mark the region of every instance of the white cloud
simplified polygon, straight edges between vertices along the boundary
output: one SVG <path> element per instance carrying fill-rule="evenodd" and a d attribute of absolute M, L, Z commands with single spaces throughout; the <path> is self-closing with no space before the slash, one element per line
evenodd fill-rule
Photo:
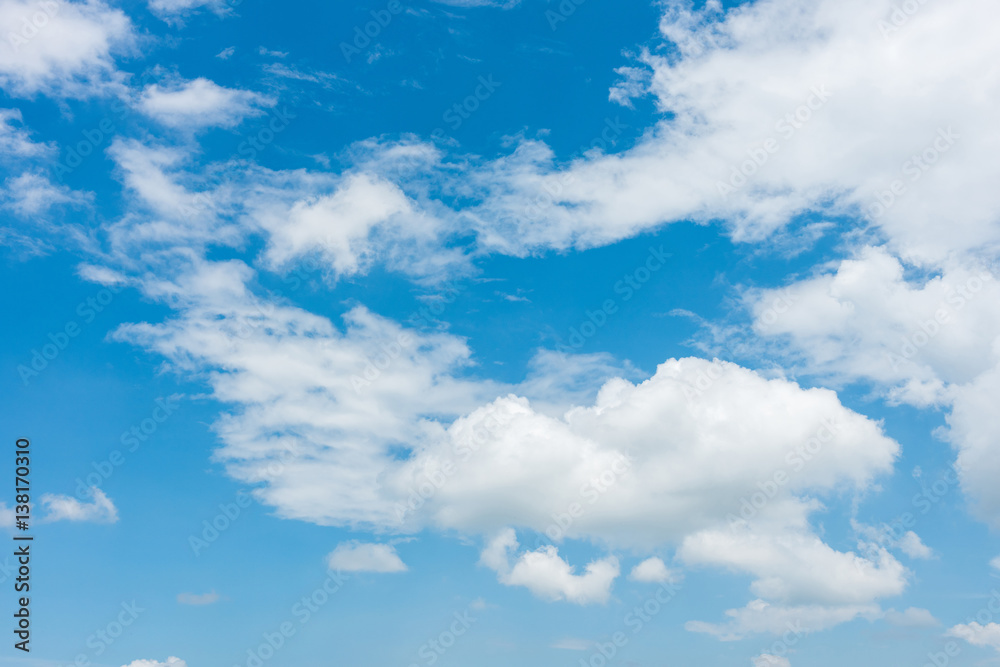
<path fill-rule="evenodd" d="M 684 627 L 688 631 L 713 635 L 723 641 L 735 641 L 756 633 L 764 633 L 789 637 L 800 637 L 806 634 L 827 629 L 860 617 L 875 621 L 882 613 L 877 605 L 802 605 L 796 606 L 776 605 L 760 599 L 751 602 L 744 608 L 727 610 L 726 615 L 729 620 L 724 624 L 714 624 L 697 621 L 688 621 Z"/>
<path fill-rule="evenodd" d="M 918 405 L 939 404 L 948 400 L 947 385 L 966 383 L 1000 360 L 1000 350 L 993 346 L 1000 333 L 1000 283 L 984 265 L 974 260 L 947 264 L 939 274 L 921 282 L 905 279 L 903 264 L 883 248 L 865 247 L 853 258 L 842 261 L 833 273 L 825 272 L 783 288 L 750 292 L 745 295 L 754 317 L 754 330 L 758 335 L 790 344 L 785 354 L 796 370 L 837 380 L 870 379 L 883 387 L 889 397 Z"/>
<path fill-rule="evenodd" d="M 640 60 L 649 68 L 649 88 L 661 109 L 674 115 L 648 131 L 633 149 L 614 155 L 593 154 L 561 169 L 547 145 L 525 141 L 514 155 L 488 167 L 471 182 L 486 194 L 478 214 L 486 245 L 512 254 L 539 247 L 583 247 L 607 243 L 674 220 L 731 220 L 734 238 L 757 241 L 785 225 L 794 217 L 817 209 L 832 215 L 864 213 L 898 179 L 906 190 L 874 223 L 889 239 L 893 252 L 925 262 L 941 260 L 954 251 L 971 251 L 1000 243 L 1000 231 L 995 224 L 999 168 L 994 159 L 1000 136 L 993 120 L 994 99 L 974 73 L 988 68 L 1000 49 L 987 26 L 999 9 L 987 0 L 923 5 L 904 27 L 886 39 L 877 25 L 893 11 L 891 0 L 826 0 L 803 6 L 793 0 L 771 0 L 741 5 L 723 13 L 713 4 L 693 13 L 686 2 L 668 2 L 660 31 L 678 46 L 680 56 L 643 55 Z M 746 163 L 753 176 L 724 196 L 719 186 Z M 934 166 L 925 170 L 907 160 L 926 151 Z M 627 88 L 634 89 L 636 77 L 630 74 Z M 990 70 L 989 82 L 1000 75 Z"/>
<path fill-rule="evenodd" d="M 752 661 L 753 667 L 791 667 L 790 661 L 786 658 L 769 654 L 762 654 L 753 658 Z"/>
<path fill-rule="evenodd" d="M 791 604 L 816 603 L 845 606 L 865 604 L 875 599 L 898 595 L 905 589 L 907 570 L 884 549 L 861 544 L 867 553 L 863 555 L 836 551 L 812 534 L 800 531 L 759 535 L 748 529 L 727 530 L 702 531 L 685 539 L 677 555 L 691 565 L 711 564 L 751 574 L 756 578 L 750 589 L 760 597 Z"/>
<path fill-rule="evenodd" d="M 179 25 L 183 23 L 183 19 L 198 12 L 201 8 L 205 8 L 220 16 L 226 16 L 232 12 L 229 4 L 224 0 L 149 0 L 148 5 L 151 11 L 160 18 L 168 23 Z"/>
<path fill-rule="evenodd" d="M 975 646 L 984 647 L 989 647 L 1000 650 L 1000 624 L 990 622 L 984 626 L 976 622 L 971 622 L 967 624 L 958 624 L 949 629 L 946 634 L 949 636 L 960 638 Z"/>
<path fill-rule="evenodd" d="M 163 663 L 155 660 L 148 660 L 146 659 L 133 661 L 127 665 L 123 665 L 122 667 L 188 667 L 185 661 L 175 657 L 168 657 Z"/>
<path fill-rule="evenodd" d="M 513 529 L 507 529 L 498 534 L 484 549 L 481 555 L 481 563 L 497 572 L 499 581 L 508 586 L 523 586 L 539 597 L 551 601 L 563 600 L 582 605 L 607 602 L 613 583 L 620 573 L 618 561 L 614 556 L 593 561 L 586 566 L 584 574 L 575 574 L 573 567 L 559 556 L 556 547 L 549 545 L 534 551 L 517 552 L 519 545 Z M 511 565 L 511 551 L 515 562 Z"/>
<path fill-rule="evenodd" d="M 182 593 L 178 594 L 177 599 L 178 603 L 186 605 L 199 606 L 214 604 L 221 598 L 214 590 L 210 592 L 203 594 Z"/>
<path fill-rule="evenodd" d="M 405 572 L 408 568 L 399 557 L 393 545 L 353 542 L 346 542 L 338 545 L 328 556 L 328 564 L 330 569 L 351 572 L 364 572 L 387 573 Z"/>
<path fill-rule="evenodd" d="M 145 88 L 139 101 L 141 111 L 164 125 L 177 128 L 235 127 L 246 117 L 262 115 L 261 107 L 273 106 L 273 100 L 255 92 L 223 87 L 203 77 L 192 80 L 174 82 L 164 85 L 154 84 Z"/>
<path fill-rule="evenodd" d="M 912 558 L 919 559 L 929 559 L 934 557 L 933 551 L 923 543 L 920 537 L 914 531 L 908 531 L 899 541 L 899 547 L 904 553 Z"/>
<path fill-rule="evenodd" d="M 285 265 L 292 259 L 313 253 L 320 253 L 338 274 L 355 273 L 364 259 L 374 254 L 379 246 L 372 237 L 373 228 L 395 215 L 413 213 L 409 200 L 395 185 L 366 174 L 358 174 L 347 177 L 335 193 L 320 197 L 297 201 L 289 207 L 274 210 L 262 209 L 254 217 L 269 232 L 268 262 L 277 267 Z"/>
<path fill-rule="evenodd" d="M 884 617 L 886 621 L 893 625 L 904 627 L 933 627 L 941 624 L 928 610 L 920 608 L 910 607 L 902 612 L 898 612 L 892 609 L 886 611 Z"/>
<path fill-rule="evenodd" d="M 1000 556 L 997 556 L 990 561 L 990 566 L 994 569 L 1000 571 Z"/>
<path fill-rule="evenodd" d="M 52 494 L 45 494 L 41 496 L 41 502 L 47 511 L 43 519 L 47 522 L 62 521 L 78 521 L 115 524 L 118 520 L 118 513 L 113 503 L 102 490 L 96 487 L 90 487 L 93 494 L 93 500 L 88 503 L 82 502 L 78 499 L 71 496 Z"/>
<path fill-rule="evenodd" d="M 690 563 L 738 569 L 757 576 L 753 592 L 780 602 L 838 606 L 831 618 L 851 617 L 869 609 L 871 600 L 901 592 L 906 570 L 887 554 L 874 549 L 864 557 L 833 550 L 812 533 L 808 520 L 822 495 L 847 488 L 867 489 L 874 477 L 890 471 L 899 448 L 877 424 L 844 408 L 833 392 L 764 377 L 733 364 L 695 359 L 670 360 L 639 385 L 620 378 L 604 382 L 595 399 L 568 387 L 601 385 L 601 374 L 589 375 L 594 366 L 571 360 L 567 377 L 554 359 L 536 367 L 542 376 L 511 387 L 461 375 L 472 355 L 463 341 L 449 334 L 416 332 L 357 307 L 345 314 L 343 332 L 326 319 L 254 296 L 247 287 L 254 273 L 239 261 L 209 263 L 170 255 L 163 259 L 177 277 L 143 281 L 146 296 L 173 304 L 179 315 L 163 324 L 130 324 L 114 334 L 164 354 L 182 372 L 224 367 L 227 372 L 205 375 L 218 399 L 236 408 L 215 425 L 224 446 L 218 454 L 233 477 L 258 486 L 257 496 L 283 516 L 324 524 L 407 531 L 430 527 L 476 534 L 495 534 L 509 525 L 542 533 L 552 526 L 554 515 L 573 513 L 562 538 L 600 540 L 612 545 L 643 548 L 680 543 Z M 590 573 L 576 574 L 553 547 L 491 561 L 505 583 L 526 586 L 545 599 L 601 600 L 619 571 L 615 560 L 596 560 Z M 698 544 L 727 539 L 736 520 L 739 540 L 706 557 Z M 770 497 L 750 516 L 741 516 L 749 499 L 766 489 Z M 593 402 L 588 407 L 557 408 L 567 395 Z M 408 457 L 398 457 L 398 442 L 411 448 Z M 431 482 L 431 491 L 421 498 L 416 491 Z M 808 562 L 823 562 L 823 577 Z M 597 490 L 590 481 L 608 478 Z"/>
<path fill-rule="evenodd" d="M 0 199 L 22 217 L 36 216 L 54 207 L 63 205 L 80 206 L 88 205 L 92 198 L 88 193 L 74 191 L 64 185 L 53 184 L 47 177 L 38 173 L 26 172 L 19 176 L 6 179 L 0 192 Z"/>
<path fill-rule="evenodd" d="M 37 143 L 31 139 L 29 130 L 22 125 L 22 112 L 18 109 L 0 109 L 0 154 L 10 157 L 32 157 L 41 156 L 52 152 L 53 146 L 49 144 Z"/>
<path fill-rule="evenodd" d="M 656 557 L 652 557 L 643 561 L 634 567 L 629 575 L 629 579 L 634 581 L 648 583 L 662 583 L 671 581 L 676 578 L 676 574 L 670 571 L 661 559 Z"/>
<path fill-rule="evenodd" d="M 995 527 L 1000 527 L 1000 485 L 996 484 L 1000 470 L 1000 426 L 996 418 L 996 396 L 1000 396 L 1000 364 L 978 376 L 974 382 L 952 389 L 953 405 L 951 413 L 946 417 L 950 429 L 944 435 L 958 450 L 956 465 L 963 489 L 971 498 L 973 511 L 982 519 Z M 994 346 L 995 353 L 1000 356 L 1000 339 Z"/>
<path fill-rule="evenodd" d="M 112 87 L 119 88 L 123 77 L 115 68 L 114 54 L 128 50 L 136 39 L 133 26 L 124 12 L 96 0 L 73 2 L 66 0 L 1 0 L 0 6 L 0 57 L 0 87 L 14 96 L 31 96 L 40 92 L 48 95 L 82 97 L 100 93 Z"/>

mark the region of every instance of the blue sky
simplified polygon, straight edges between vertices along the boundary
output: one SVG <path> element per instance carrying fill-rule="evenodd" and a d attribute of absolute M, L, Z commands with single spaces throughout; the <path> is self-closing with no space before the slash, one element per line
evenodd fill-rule
<path fill-rule="evenodd" d="M 454 0 L 323 4 L 163 0 L 136 2 L 0 0 L 0 198 L 3 436 L 32 440 L 32 652 L 0 648 L 0 665 L 134 667 L 384 665 L 670 666 L 985 665 L 1000 663 L 1000 432 L 993 418 L 1000 384 L 999 196 L 995 6 L 983 0 L 950 3 L 763 0 L 739 3 Z M 0 565 L 8 606 L 15 605 L 10 555 Z M 6 532 L 15 533 L 12 489 L 0 510 Z"/>

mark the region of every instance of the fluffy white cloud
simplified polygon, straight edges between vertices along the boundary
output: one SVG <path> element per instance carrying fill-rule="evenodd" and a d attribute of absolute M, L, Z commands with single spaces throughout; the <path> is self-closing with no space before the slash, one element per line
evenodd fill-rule
<path fill-rule="evenodd" d="M 975 646 L 984 647 L 990 647 L 1000 650 L 1000 624 L 994 623 L 990 623 L 982 625 L 977 622 L 972 622 L 967 624 L 959 624 L 954 626 L 947 631 L 947 635 L 962 639 Z"/>
<path fill-rule="evenodd" d="M 950 262 L 937 274 L 922 280 L 906 279 L 904 265 L 883 248 L 865 247 L 854 258 L 842 261 L 833 273 L 825 272 L 783 288 L 748 292 L 745 297 L 754 318 L 754 330 L 759 336 L 789 344 L 785 354 L 799 371 L 843 381 L 866 377 L 884 387 L 891 398 L 921 405 L 946 403 L 948 385 L 967 383 L 1000 360 L 1000 350 L 994 346 L 1000 332 L 1000 283 L 981 261 Z"/>
<path fill-rule="evenodd" d="M 635 581 L 647 583 L 662 583 L 674 580 L 677 575 L 669 570 L 661 559 L 656 557 L 651 557 L 636 565 L 629 574 L 629 579 Z"/>
<path fill-rule="evenodd" d="M 232 127 L 238 125 L 244 118 L 263 114 L 261 107 L 273 105 L 273 100 L 255 92 L 223 87 L 203 77 L 192 80 L 168 83 L 164 85 L 154 84 L 145 88 L 138 103 L 141 111 L 161 123 L 174 128 L 195 129 L 210 127 Z"/>
<path fill-rule="evenodd" d="M 757 596 L 790 604 L 817 603 L 832 605 L 863 605 L 875 599 L 901 594 L 906 585 L 906 569 L 884 549 L 861 544 L 868 553 L 864 555 L 837 552 L 814 535 L 800 531 L 760 535 L 748 529 L 703 531 L 685 539 L 678 553 L 681 560 L 694 565 L 712 564 L 751 574 L 756 578 L 751 587 Z"/>
<path fill-rule="evenodd" d="M 519 546 L 514 529 L 506 529 L 493 538 L 482 552 L 480 562 L 498 573 L 498 581 L 509 586 L 523 586 L 539 597 L 551 601 L 563 600 L 582 605 L 607 602 L 613 583 L 620 573 L 618 560 L 613 556 L 593 561 L 586 566 L 584 574 L 575 574 L 573 567 L 559 556 L 556 547 L 549 545 L 536 550 L 517 553 Z M 514 558 L 513 566 L 511 562 L 512 551 Z"/>
<path fill-rule="evenodd" d="M 835 269 L 779 289 L 750 292 L 745 296 L 755 319 L 754 331 L 765 340 L 774 342 L 773 350 L 796 371 L 840 382 L 864 380 L 877 386 L 889 399 L 921 406 L 936 405 L 952 408 L 946 416 L 949 428 L 939 433 L 958 450 L 956 469 L 979 517 L 996 524 L 1000 502 L 1000 491 L 994 481 L 1000 473 L 999 433 L 993 413 L 1000 385 L 1000 283 L 985 258 L 953 257 L 930 275 L 907 276 L 915 271 L 882 248 L 862 248 L 855 258 L 842 261 Z M 912 543 L 916 558 L 926 549 Z"/>
<path fill-rule="evenodd" d="M 394 546 L 387 544 L 382 544 L 347 542 L 338 545 L 328 556 L 328 564 L 330 569 L 351 572 L 364 572 L 387 573 L 405 572 L 408 568 L 399 557 Z"/>
<path fill-rule="evenodd" d="M 322 254 L 337 274 L 355 273 L 362 262 L 381 248 L 372 237 L 373 228 L 394 216 L 413 212 L 409 201 L 399 188 L 386 181 L 364 174 L 349 176 L 334 193 L 316 198 L 298 200 L 288 208 L 260 208 L 254 217 L 270 234 L 267 258 L 271 265 L 279 267 L 287 264 L 290 260 L 314 253 Z"/>
<path fill-rule="evenodd" d="M 82 502 L 75 497 L 55 494 L 42 494 L 41 502 L 46 511 L 43 520 L 49 522 L 65 520 L 101 523 L 115 523 L 119 520 L 117 510 L 113 503 L 102 490 L 96 487 L 90 487 L 94 498 L 89 502 Z"/>
<path fill-rule="evenodd" d="M 883 435 L 876 424 L 844 408 L 832 391 L 805 389 L 783 379 L 768 379 L 733 364 L 691 358 L 664 362 L 653 376 L 637 385 L 619 378 L 604 383 L 593 406 L 573 408 L 563 416 L 540 414 L 524 398 L 502 397 L 454 422 L 443 436 L 417 448 L 413 457 L 385 475 L 384 486 L 406 491 L 434 479 L 446 479 L 421 506 L 420 517 L 437 526 L 487 532 L 500 530 L 505 522 L 542 533 L 560 522 L 562 538 L 598 537 L 616 544 L 645 547 L 678 540 L 708 527 L 727 526 L 741 518 L 752 518 L 754 525 L 802 526 L 815 505 L 805 494 L 846 485 L 865 487 L 875 475 L 890 471 L 899 446 Z"/>
<path fill-rule="evenodd" d="M 990 561 L 990 566 L 996 570 L 1000 570 L 1000 556 L 997 556 Z"/>
<path fill-rule="evenodd" d="M 123 77 L 115 68 L 114 55 L 130 48 L 135 38 L 134 28 L 125 13 L 96 0 L 77 2 L 66 0 L 1 0 L 0 6 L 0 59 L 0 86 L 11 95 L 30 96 L 40 92 L 50 95 L 84 97 L 107 90 L 109 86 L 118 87 Z"/>

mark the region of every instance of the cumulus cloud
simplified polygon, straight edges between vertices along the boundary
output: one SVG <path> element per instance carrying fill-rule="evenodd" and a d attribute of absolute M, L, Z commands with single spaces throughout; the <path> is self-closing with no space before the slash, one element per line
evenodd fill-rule
<path fill-rule="evenodd" d="M 629 579 L 634 581 L 646 583 L 662 583 L 671 581 L 675 579 L 677 575 L 669 570 L 661 559 L 656 557 L 652 557 L 643 561 L 634 567 L 629 575 Z"/>
<path fill-rule="evenodd" d="M 123 77 L 117 70 L 114 61 L 115 54 L 127 51 L 135 40 L 134 28 L 125 13 L 96 0 L 73 2 L 62 0 L 46 0 L 39 2 L 27 0 L 3 0 L 0 4 L 0 31 L 5 37 L 0 43 L 0 85 L 8 94 L 25 97 L 41 93 L 56 96 L 85 97 L 120 88 Z"/>
<path fill-rule="evenodd" d="M 244 118 L 263 114 L 261 107 L 273 105 L 273 100 L 255 92 L 223 87 L 208 79 L 198 78 L 193 80 L 172 82 L 165 85 L 154 84 L 145 88 L 139 101 L 139 108 L 145 114 L 165 125 L 176 128 L 232 127 L 238 125 Z"/>
<path fill-rule="evenodd" d="M 552 601 L 563 600 L 582 605 L 605 602 L 609 599 L 613 583 L 620 573 L 618 560 L 614 556 L 593 561 L 586 566 L 584 574 L 575 574 L 573 567 L 559 556 L 556 547 L 549 545 L 534 551 L 525 551 L 518 554 L 519 544 L 513 529 L 507 529 L 497 535 L 482 552 L 480 562 L 498 573 L 498 581 L 509 586 L 523 586 L 540 598 Z"/>
<path fill-rule="evenodd" d="M 394 546 L 387 544 L 380 544 L 353 542 L 346 542 L 338 545 L 328 556 L 329 569 L 350 572 L 394 573 L 407 571 L 407 567 L 397 554 Z"/>
<path fill-rule="evenodd" d="M 117 510 L 113 503 L 102 490 L 96 487 L 91 487 L 92 501 L 87 503 L 71 496 L 52 494 L 42 494 L 41 502 L 46 511 L 43 520 L 47 522 L 64 521 L 75 521 L 113 524 L 119 520 Z"/>
<path fill-rule="evenodd" d="M 890 398 L 919 405 L 940 404 L 948 401 L 948 386 L 967 383 L 1000 360 L 994 342 L 1000 334 L 1000 283 L 985 264 L 972 258 L 947 264 L 938 274 L 919 282 L 905 277 L 906 266 L 883 247 L 864 247 L 855 257 L 841 261 L 834 272 L 825 272 L 782 288 L 747 292 L 746 298 L 754 318 L 754 330 L 759 336 L 788 344 L 784 353 L 796 370 L 836 380 L 867 379 L 883 387 Z"/>
<path fill-rule="evenodd" d="M 946 634 L 950 636 L 959 638 L 975 646 L 984 647 L 989 647 L 1000 650 L 1000 624 L 991 622 L 983 626 L 977 622 L 971 622 L 967 624 L 958 624 L 949 629 Z"/>

